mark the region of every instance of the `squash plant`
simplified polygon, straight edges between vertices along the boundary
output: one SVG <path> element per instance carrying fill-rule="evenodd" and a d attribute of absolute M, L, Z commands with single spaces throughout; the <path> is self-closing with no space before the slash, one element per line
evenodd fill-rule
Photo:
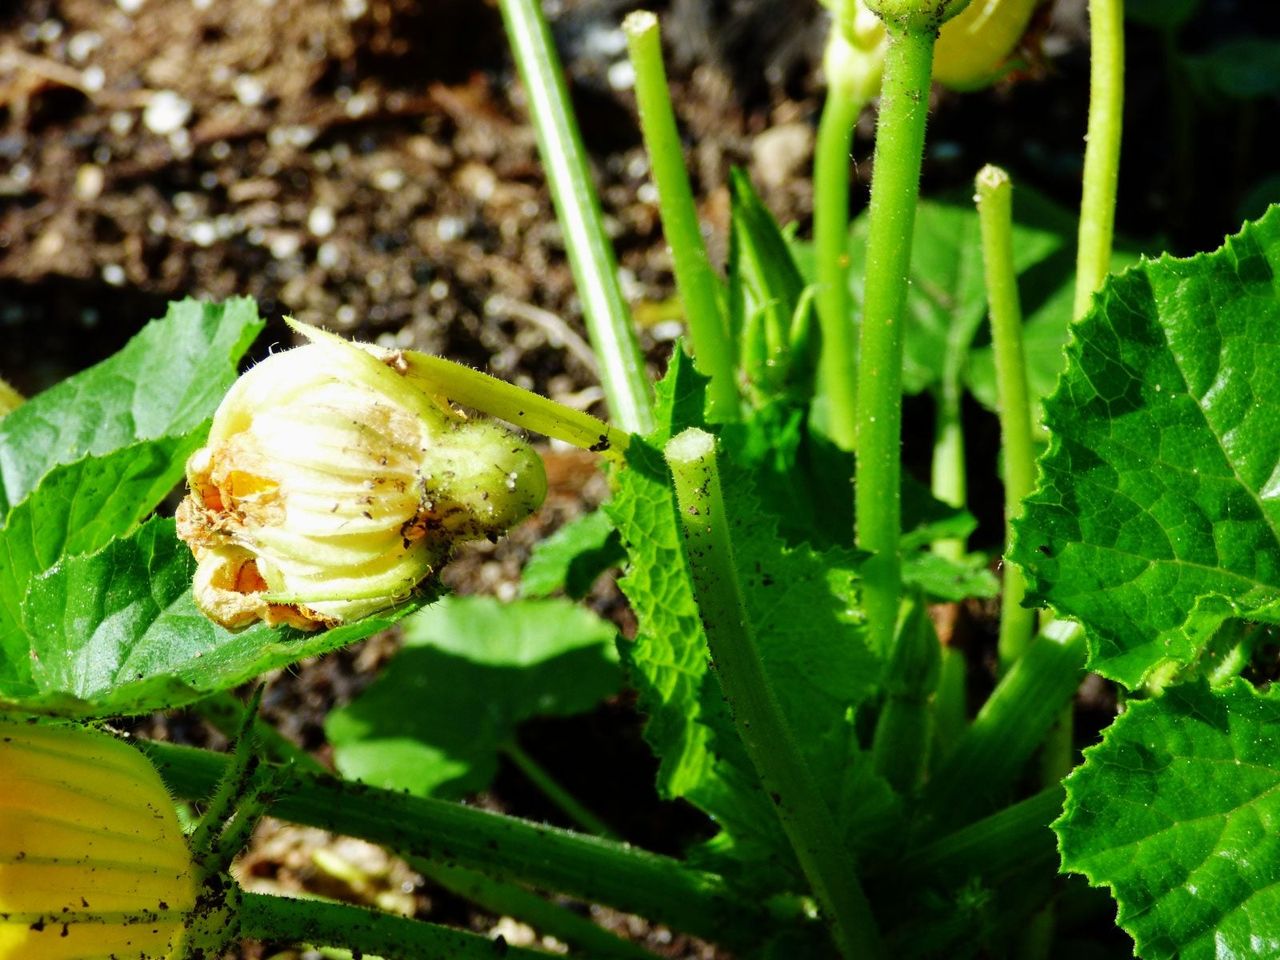
<path fill-rule="evenodd" d="M 536 0 L 501 0 L 613 419 L 610 425 L 437 357 L 357 346 L 299 325 L 311 345 L 272 358 L 236 382 L 237 365 L 262 325 L 253 302 L 176 303 L 114 357 L 28 401 L 0 390 L 0 959 L 212 957 L 241 936 L 393 957 L 541 955 L 451 928 L 335 902 L 243 893 L 227 871 L 261 813 L 383 843 L 437 883 L 592 956 L 653 956 L 545 894 L 614 907 L 707 939 L 741 957 L 1071 956 L 1116 949 L 1097 929 L 1114 919 L 1142 958 L 1280 955 L 1280 703 L 1270 688 L 1280 596 L 1280 211 L 1272 210 L 1208 254 L 1134 261 L 1112 244 L 1123 64 L 1120 0 L 1091 0 L 1094 68 L 1080 216 L 1059 210 L 994 167 L 977 172 L 977 205 L 917 196 L 935 42 L 961 87 L 999 75 L 1028 16 L 1028 3 L 886 0 L 835 5 L 815 169 L 818 208 L 812 244 L 779 227 L 741 173 L 733 175 L 730 259 L 721 277 L 704 248 L 664 76 L 656 17 L 638 12 L 625 21 L 639 106 L 692 350 L 676 349 L 657 387 L 648 384 L 550 35 Z M 634 847 L 520 749 L 515 730 L 528 717 L 578 713 L 626 685 L 636 692 L 663 797 L 682 798 L 708 815 L 715 835 L 675 858 Z M 596 452 L 613 488 L 609 503 L 540 544 L 525 571 L 519 601 L 442 597 L 436 575 L 458 540 L 498 534 L 536 507 L 546 481 L 526 441 L 474 412 Z M 270 671 L 398 624 L 405 646 L 366 693 L 328 718 L 336 773 L 287 742 L 230 691 Z M 968 392 L 1000 414 L 1008 538 L 1001 582 L 970 548 L 960 400 Z M 966 656 L 938 640 L 929 605 L 1001 596 L 995 687 L 970 715 Z M 77 726 L 189 704 L 234 737 L 232 756 L 160 743 L 123 744 Z M 579 826 L 563 830 L 458 803 L 491 780 L 500 756 L 513 763 Z M 881 97 L 870 211 L 849 223 L 848 157 L 854 119 L 877 89 Z M 931 393 L 939 421 L 928 485 L 902 472 L 902 395 Z M 1114 684 L 1124 708 L 1095 744 L 1072 740 L 1071 703 L 1087 670 Z M 632 639 L 576 603 L 599 574 L 616 567 L 638 625 Z M 186 473 L 191 488 L 176 521 L 154 511 Z M 181 839 L 168 795 L 203 805 Z"/>

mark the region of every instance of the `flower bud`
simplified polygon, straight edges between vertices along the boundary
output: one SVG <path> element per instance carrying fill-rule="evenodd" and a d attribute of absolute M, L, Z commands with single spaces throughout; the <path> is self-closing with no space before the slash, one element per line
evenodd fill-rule
<path fill-rule="evenodd" d="M 943 25 L 935 45 L 933 78 L 943 85 L 960 91 L 981 88 L 999 78 L 1027 29 L 1033 12 L 1041 0 L 971 0 L 964 10 Z"/>
<path fill-rule="evenodd" d="M 196 906 L 197 886 L 192 859 L 167 792 L 154 768 L 140 753 L 110 736 L 78 728 L 0 723 L 0 960 L 164 960 L 176 957 L 184 937 L 184 924 Z"/>
<path fill-rule="evenodd" d="M 195 597 L 203 613 L 223 626 L 236 629 L 258 620 L 310 628 L 358 619 L 401 601 L 446 561 L 455 541 L 497 536 L 535 510 L 545 496 L 546 482 L 541 460 L 524 441 L 492 422 L 469 420 L 432 395 L 430 385 L 411 373 L 400 353 L 351 344 L 313 330 L 314 343 L 271 356 L 239 378 L 215 414 L 207 445 L 189 459 L 187 470 L 190 493 L 178 510 L 178 532 L 196 555 Z"/>

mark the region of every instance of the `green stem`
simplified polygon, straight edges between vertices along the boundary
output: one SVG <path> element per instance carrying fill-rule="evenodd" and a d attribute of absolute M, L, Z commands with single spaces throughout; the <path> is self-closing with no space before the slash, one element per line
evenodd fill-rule
<path fill-rule="evenodd" d="M 477 871 L 411 858 L 411 866 L 444 888 L 497 916 L 510 916 L 530 925 L 542 934 L 553 936 L 588 956 L 626 958 L 630 960 L 656 960 L 655 955 L 637 944 L 622 939 L 592 921 L 515 884 L 497 881 Z"/>
<path fill-rule="evenodd" d="M 1124 72 L 1123 0 L 1090 0 L 1091 61 L 1090 98 L 1078 239 L 1077 266 L 1073 316 L 1078 319 L 1088 311 L 1092 295 L 1099 289 L 1109 272 L 1113 233 L 1123 116 Z"/>
<path fill-rule="evenodd" d="M 315 758 L 283 735 L 260 717 L 255 716 L 253 724 L 253 735 L 258 747 L 264 750 L 269 760 L 278 763 L 293 763 L 300 769 L 320 773 L 325 769 Z M 229 739 L 234 739 L 244 726 L 246 711 L 244 704 L 231 691 L 222 691 L 194 703 L 191 709 Z"/>
<path fill-rule="evenodd" d="M 1061 785 L 1053 785 L 1034 795 L 936 840 L 908 855 L 894 872 L 906 882 L 933 883 L 965 880 L 974 875 L 995 878 L 1031 863 L 1054 864 L 1057 856 L 1056 841 L 1049 825 L 1061 814 L 1064 794 Z"/>
<path fill-rule="evenodd" d="M 567 791 L 550 773 L 513 741 L 507 741 L 501 748 L 502 752 L 544 795 L 587 832 L 612 840 L 620 839 L 614 831 Z"/>
<path fill-rule="evenodd" d="M 874 554 L 863 566 L 864 601 L 873 648 L 887 653 L 892 641 L 901 585 L 899 546 L 900 537 L 902 325 L 928 103 L 931 63 L 936 29 L 886 23 L 888 40 L 875 152 L 867 251 L 864 309 L 860 340 L 857 455 L 856 525 L 858 545 Z"/>
<path fill-rule="evenodd" d="M 696 598 L 715 669 L 738 731 L 801 866 L 832 929 L 838 948 L 846 960 L 879 956 L 882 950 L 872 915 L 849 855 L 811 772 L 802 757 L 766 673 L 741 596 L 719 479 L 713 435 L 690 428 L 668 442 L 663 452 L 672 471 Z"/>
<path fill-rule="evenodd" d="M 541 157 L 562 230 L 590 338 L 599 361 L 602 385 L 615 421 L 627 432 L 644 434 L 653 430 L 652 398 L 643 360 L 630 321 L 630 313 L 621 291 L 615 258 L 602 216 L 563 73 L 539 0 L 498 0 L 514 58 L 524 84 Z"/>
<path fill-rule="evenodd" d="M 290 898 L 244 892 L 238 912 L 243 936 L 251 939 L 345 947 L 362 952 L 375 952 L 388 960 L 420 960 L 425 957 L 447 957 L 451 960 L 494 960 L 498 958 L 545 959 L 549 954 L 508 945 L 480 935 L 361 907 L 321 900 Z"/>
<path fill-rule="evenodd" d="M 1085 658 L 1085 643 L 1082 629 L 1076 624 L 1057 620 L 1046 627 L 999 683 L 951 754 L 926 787 L 923 805 L 925 814 L 942 827 L 966 822 L 1000 800 L 1021 772 L 1078 688 Z"/>
<path fill-rule="evenodd" d="M 1022 513 L 1022 502 L 1034 489 L 1036 472 L 1030 398 L 1027 385 L 1021 312 L 1013 254 L 1012 229 L 1012 186 L 1008 173 L 994 166 L 985 166 L 976 177 L 976 193 L 992 334 L 1004 460 L 1006 544 L 1012 544 L 1014 520 Z M 1003 592 L 998 646 L 1000 670 L 1007 671 L 1029 645 L 1035 626 L 1037 611 L 1022 606 L 1027 584 L 1021 568 L 1005 560 L 1003 571 Z"/>
<path fill-rule="evenodd" d="M 931 702 L 939 681 L 941 654 L 940 644 L 922 600 L 915 598 L 903 605 L 891 657 L 884 669 L 884 702 L 875 727 L 872 749 L 874 768 L 899 794 L 913 795 L 928 764 L 928 750 L 932 734 L 933 715 Z"/>
<path fill-rule="evenodd" d="M 828 88 L 817 131 L 813 177 L 816 304 L 822 335 L 819 377 L 819 401 L 825 408 L 825 420 L 830 437 L 841 449 L 853 451 L 857 433 L 857 344 L 849 291 L 849 184 L 852 147 L 857 120 L 867 102 L 865 77 L 858 66 L 869 55 L 849 42 L 838 19 L 832 24 L 824 62 Z"/>
<path fill-rule="evenodd" d="M 771 929 L 798 922 L 800 907 L 792 900 L 772 901 L 765 906 L 741 898 L 724 878 L 633 847 L 448 802 L 377 789 L 327 776 L 293 769 L 271 799 L 270 813 L 278 818 L 382 844 L 402 854 L 474 868 L 499 879 L 508 879 L 634 912 L 735 948 L 753 945 Z M 181 799 L 202 799 L 216 785 L 228 764 L 228 758 L 211 752 L 152 742 L 142 745 L 172 790 Z"/>
<path fill-rule="evenodd" d="M 967 661 L 963 651 L 950 646 L 941 648 L 940 676 L 933 703 L 934 723 L 934 738 L 930 761 L 932 768 L 937 768 L 951 752 L 967 727 Z"/>
<path fill-rule="evenodd" d="M 721 306 L 718 281 L 707 255 L 686 167 L 664 67 L 658 18 L 651 12 L 641 10 L 631 13 L 622 21 L 635 74 L 635 89 L 643 134 L 657 190 L 662 223 L 671 252 L 677 288 L 685 310 L 698 370 L 711 378 L 707 390 L 707 416 L 716 423 L 740 420 L 740 405 L 735 376 L 734 352 Z"/>

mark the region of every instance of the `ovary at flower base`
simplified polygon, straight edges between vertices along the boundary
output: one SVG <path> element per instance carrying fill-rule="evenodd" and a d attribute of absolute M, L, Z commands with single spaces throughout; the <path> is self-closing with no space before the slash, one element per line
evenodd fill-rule
<path fill-rule="evenodd" d="M 177 511 L 178 532 L 196 555 L 195 597 L 204 614 L 227 628 L 238 628 L 260 620 L 311 628 L 352 621 L 400 602 L 445 562 L 457 541 L 498 536 L 537 508 L 545 497 L 546 481 L 541 460 L 527 443 L 493 421 L 469 419 L 455 411 L 391 352 L 316 333 L 314 343 L 273 355 L 244 374 L 231 389 L 215 415 L 207 445 L 191 457 L 187 469 L 190 492 Z"/>

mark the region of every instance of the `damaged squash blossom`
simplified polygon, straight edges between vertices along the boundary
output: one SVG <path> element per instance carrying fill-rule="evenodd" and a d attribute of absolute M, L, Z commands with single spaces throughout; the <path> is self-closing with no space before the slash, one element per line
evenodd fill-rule
<path fill-rule="evenodd" d="M 92 960 L 109 957 L 133 960 L 166 960 L 178 956 L 198 901 L 197 872 L 168 794 L 155 769 L 139 752 L 106 734 L 70 727 L 0 722 L 0 960 Z"/>
<path fill-rule="evenodd" d="M 193 590 L 200 609 L 215 622 L 233 630 L 260 620 L 312 629 L 357 619 L 401 602 L 446 561 L 455 542 L 498 536 L 539 507 L 546 493 L 542 461 L 526 442 L 492 421 L 469 419 L 455 411 L 412 371 L 398 352 L 348 342 L 298 325 L 315 342 L 268 357 L 240 378 L 217 409 L 207 444 L 187 462 L 189 494 L 177 511 L 178 532 L 198 560 Z"/>

